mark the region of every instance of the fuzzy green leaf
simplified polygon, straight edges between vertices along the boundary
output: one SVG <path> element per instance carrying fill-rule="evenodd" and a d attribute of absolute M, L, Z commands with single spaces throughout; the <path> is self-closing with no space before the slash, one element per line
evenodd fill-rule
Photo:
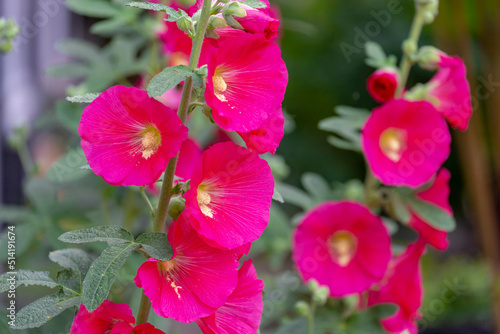
<path fill-rule="evenodd" d="M 49 253 L 49 259 L 54 262 L 60 265 L 61 267 L 69 269 L 73 271 L 75 277 L 77 277 L 81 285 L 92 263 L 93 259 L 89 257 L 85 251 L 78 249 L 64 249 L 62 250 L 57 250 Z"/>
<path fill-rule="evenodd" d="M 267 6 L 264 2 L 257 0 L 245 0 L 247 1 L 242 1 L 238 2 L 242 5 L 245 5 L 250 7 L 253 8 L 257 9 L 262 8 L 266 8 Z"/>
<path fill-rule="evenodd" d="M 68 269 L 64 269 L 59 271 L 57 275 L 57 283 L 62 287 L 64 292 L 69 295 L 81 295 L 82 283 L 78 275 L 75 274 L 72 270 Z"/>
<path fill-rule="evenodd" d="M 58 293 L 41 298 L 21 309 L 16 316 L 16 329 L 21 329 L 36 328 L 41 326 L 68 308 L 80 305 L 80 296 L 67 295 L 62 292 L 58 292 Z"/>
<path fill-rule="evenodd" d="M 8 273 L 0 274 L 0 293 L 10 290 L 10 284 L 8 280 L 9 278 L 16 278 L 10 282 L 15 282 L 16 288 L 22 285 L 28 286 L 31 285 L 46 286 L 50 288 L 54 288 L 59 285 L 49 276 L 49 272 L 43 271 L 39 271 L 25 270 L 17 270 L 16 274 L 12 275 Z"/>
<path fill-rule="evenodd" d="M 168 16 L 167 21 L 174 22 L 184 16 L 187 16 L 187 13 L 180 9 L 177 11 L 174 9 L 170 7 L 160 4 L 145 2 L 131 2 L 126 5 L 126 6 L 143 9 L 151 10 L 156 11 L 160 11 L 164 12 L 169 15 Z"/>
<path fill-rule="evenodd" d="M 413 211 L 423 220 L 437 229 L 442 230 L 449 232 L 455 230 L 456 224 L 454 217 L 446 212 L 441 208 L 428 202 L 419 199 L 413 198 L 408 198 L 407 201 Z"/>
<path fill-rule="evenodd" d="M 169 90 L 175 87 L 183 81 L 188 77 L 192 77 L 193 73 L 190 68 L 184 65 L 177 65 L 179 66 L 169 67 L 166 68 L 152 79 L 148 86 L 147 90 L 150 97 L 156 97 L 162 95 Z"/>
<path fill-rule="evenodd" d="M 68 0 L 65 5 L 71 10 L 79 14 L 91 17 L 100 18 L 106 18 L 118 15 L 120 12 L 119 8 L 114 6 L 110 2 L 91 0 Z"/>
<path fill-rule="evenodd" d="M 89 93 L 85 94 L 69 97 L 66 98 L 67 101 L 75 103 L 90 103 L 94 101 L 100 94 L 101 93 Z"/>
<path fill-rule="evenodd" d="M 132 242 L 125 244 L 126 243 L 112 244 L 102 252 L 101 256 L 94 261 L 85 278 L 82 291 L 82 301 L 89 312 L 93 312 L 106 298 L 117 275 L 123 266 L 126 260 L 135 249 L 140 246 L 137 244 Z"/>
<path fill-rule="evenodd" d="M 386 55 L 383 49 L 378 43 L 371 41 L 365 43 L 365 51 L 368 57 L 369 58 L 375 60 L 385 60 L 386 56 Z"/>
<path fill-rule="evenodd" d="M 172 248 L 165 233 L 157 232 L 151 232 L 142 234 L 136 239 L 136 243 L 140 244 L 145 251 L 152 257 L 158 260 L 163 261 L 168 261 L 172 257 L 173 253 Z"/>
<path fill-rule="evenodd" d="M 134 239 L 130 232 L 124 229 L 117 226 L 97 226 L 89 228 L 67 232 L 63 234 L 59 237 L 59 240 L 70 243 L 84 243 L 93 242 L 97 241 L 108 242 L 108 244 L 121 243 L 125 243 L 132 242 Z"/>
<path fill-rule="evenodd" d="M 57 47 L 61 52 L 79 59 L 90 61 L 98 61 L 100 58 L 100 52 L 97 46 L 92 43 L 88 42 L 84 40 L 72 39 L 64 40 L 57 45 Z"/>

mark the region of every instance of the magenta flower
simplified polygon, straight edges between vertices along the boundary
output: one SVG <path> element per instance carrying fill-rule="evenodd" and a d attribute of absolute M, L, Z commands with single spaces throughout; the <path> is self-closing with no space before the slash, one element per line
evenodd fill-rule
<path fill-rule="evenodd" d="M 438 173 L 432 185 L 427 189 L 416 194 L 420 199 L 431 203 L 445 210 L 448 214 L 452 215 L 452 211 L 448 201 L 450 191 L 449 187 L 450 173 L 447 169 L 442 168 Z M 417 231 L 422 239 L 423 239 L 432 246 L 440 250 L 444 250 L 448 247 L 447 232 L 436 228 L 430 225 L 422 219 L 416 213 L 412 212 L 411 218 L 409 225 Z"/>
<path fill-rule="evenodd" d="M 179 178 L 182 182 L 189 180 L 191 177 L 194 167 L 200 158 L 202 153 L 200 145 L 196 139 L 188 138 L 183 143 L 180 149 L 179 156 L 175 172 L 175 176 Z"/>
<path fill-rule="evenodd" d="M 84 109 L 79 127 L 79 133 L 81 137 L 81 145 L 86 156 L 90 167 L 95 174 L 102 176 L 105 181 L 113 185 L 129 185 L 142 186 L 155 182 L 165 169 L 169 159 L 176 155 L 187 136 L 188 129 L 184 126 L 175 112 L 154 99 L 148 96 L 147 92 L 134 88 L 127 88 L 123 86 L 114 86 L 104 92 L 88 106 Z"/>
<path fill-rule="evenodd" d="M 428 85 L 430 86 L 428 93 L 433 99 L 438 111 L 447 119 L 451 126 L 463 131 L 467 129 L 469 120 L 472 114 L 471 97 L 470 87 L 466 77 L 466 68 L 462 60 L 458 57 L 451 57 L 441 52 L 439 56 L 441 60 L 437 64 L 440 68 L 433 78 L 430 81 Z"/>
<path fill-rule="evenodd" d="M 211 244 L 215 247 L 233 249 L 255 240 L 260 236 L 267 225 L 269 218 L 269 210 L 274 190 L 274 180 L 267 162 L 259 158 L 257 154 L 231 142 L 217 143 L 204 152 L 200 160 L 194 169 L 190 184 L 190 189 L 185 193 L 186 203 L 186 213 L 193 217 L 191 221 L 193 228 Z"/>
<path fill-rule="evenodd" d="M 384 103 L 394 98 L 395 93 L 399 82 L 399 75 L 396 69 L 390 68 L 381 68 L 376 71 L 371 75 L 369 77 L 367 81 L 367 87 L 368 91 L 374 100 L 380 103 Z"/>
<path fill-rule="evenodd" d="M 315 279 L 319 284 L 329 286 L 331 297 L 340 297 L 355 293 L 359 293 L 365 290 L 382 279 L 386 270 L 391 257 L 390 238 L 388 233 L 380 218 L 374 215 L 366 208 L 360 204 L 352 202 L 336 202 L 331 201 L 321 204 L 307 213 L 295 231 L 293 237 L 293 250 L 292 257 L 304 281 Z"/>
<path fill-rule="evenodd" d="M 97 309 L 92 312 L 88 312 L 85 306 L 81 303 L 78 313 L 74 319 L 71 327 L 70 334 L 131 334 L 133 330 L 135 334 L 165 334 L 148 323 L 136 326 L 133 326 L 135 319 L 132 314 L 131 308 L 126 304 L 122 303 L 118 304 L 105 300 Z"/>
<path fill-rule="evenodd" d="M 192 227 L 185 214 L 181 214 L 179 218 L 171 227 L 168 233 L 168 238 L 174 250 L 174 256 L 168 261 L 159 261 L 151 258 L 141 265 L 135 278 L 135 285 L 143 288 L 146 295 L 151 301 L 153 310 L 162 317 L 175 319 L 181 322 L 191 322 L 214 313 L 218 308 L 225 304 L 228 297 L 234 290 L 237 284 L 238 278 L 237 270 L 239 257 L 242 255 L 239 249 L 230 251 L 217 249 L 210 246 L 200 237 Z"/>
<path fill-rule="evenodd" d="M 221 307 L 213 314 L 207 317 L 202 318 L 196 321 L 200 328 L 204 334 L 216 334 L 220 333 L 233 334 L 256 334 L 259 328 L 263 307 L 262 291 L 264 287 L 264 283 L 258 278 L 254 267 L 251 260 L 246 260 L 238 272 L 238 283 L 233 293 L 229 296 L 225 305 Z"/>
<path fill-rule="evenodd" d="M 238 132 L 248 148 L 253 151 L 259 154 L 263 154 L 267 152 L 273 153 L 274 155 L 284 135 L 284 124 L 285 120 L 280 107 L 280 111 L 275 113 L 271 113 L 269 119 L 257 129 L 246 133 Z"/>
<path fill-rule="evenodd" d="M 409 101 L 400 99 L 390 101 L 380 107 L 375 108 L 362 129 L 361 138 L 362 148 L 369 166 L 376 177 L 383 183 L 387 185 L 417 187 L 430 180 L 433 175 L 437 172 L 450 153 L 450 147 L 451 137 L 446 123 L 432 104 L 426 101 Z"/>
<path fill-rule="evenodd" d="M 425 249 L 425 242 L 419 239 L 416 243 L 409 245 L 406 251 L 391 261 L 387 274 L 379 290 L 375 291 L 370 291 L 368 299 L 368 306 L 384 303 L 389 303 L 396 304 L 399 308 L 395 314 L 381 321 L 382 325 L 388 332 L 398 334 L 407 330 L 412 334 L 418 334 L 418 327 L 414 320 L 420 318 L 420 314 L 418 311 L 422 303 L 422 297 L 423 293 L 421 271 L 419 261 Z"/>
<path fill-rule="evenodd" d="M 278 112 L 283 99 L 288 79 L 288 74 L 285 64 L 281 58 L 281 51 L 277 44 L 266 39 L 260 34 L 248 34 L 238 34 L 233 38 L 224 38 L 217 42 L 218 48 L 213 48 L 208 58 L 208 68 L 207 87 L 205 93 L 206 102 L 212 109 L 213 120 L 224 129 L 228 131 L 248 132 L 259 128 L 271 118 L 270 114 Z"/>

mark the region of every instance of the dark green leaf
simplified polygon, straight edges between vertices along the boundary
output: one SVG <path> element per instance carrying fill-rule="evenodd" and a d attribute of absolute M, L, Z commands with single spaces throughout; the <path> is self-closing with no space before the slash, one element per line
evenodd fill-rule
<path fill-rule="evenodd" d="M 124 229 L 117 226 L 96 226 L 89 228 L 67 232 L 63 234 L 59 237 L 59 240 L 70 243 L 85 243 L 98 241 L 107 242 L 110 244 L 117 243 L 125 243 L 132 242 L 134 239 L 130 232 Z"/>
<path fill-rule="evenodd" d="M 173 67 L 168 67 L 166 68 L 152 79 L 148 86 L 148 92 L 149 96 L 154 97 L 160 96 L 169 90 L 175 87 L 187 78 L 193 75 L 193 73 L 190 68 L 184 65 L 180 65 Z"/>
<path fill-rule="evenodd" d="M 278 183 L 275 187 L 282 196 L 285 202 L 291 204 L 295 205 L 302 208 L 302 209 L 306 210 L 310 208 L 315 204 L 308 194 L 301 190 L 290 185 L 282 183 Z"/>
<path fill-rule="evenodd" d="M 29 219 L 32 215 L 31 211 L 24 207 L 19 206 L 7 205 L 0 205 L 0 222 L 16 223 L 20 222 L 24 222 Z"/>
<path fill-rule="evenodd" d="M 125 18 L 121 16 L 117 16 L 106 20 L 101 21 L 96 23 L 91 26 L 90 31 L 93 34 L 103 35 L 106 36 L 111 35 L 117 32 L 122 32 L 127 26 L 127 22 Z"/>
<path fill-rule="evenodd" d="M 136 243 L 140 244 L 145 251 L 152 257 L 158 260 L 163 261 L 169 261 L 173 254 L 172 248 L 165 233 L 157 232 L 151 232 L 149 233 L 145 233 L 141 235 L 136 239 Z"/>
<path fill-rule="evenodd" d="M 129 255 L 140 245 L 133 243 L 120 243 L 118 244 L 112 244 L 102 252 L 101 256 L 94 261 L 85 278 L 83 285 L 82 301 L 89 312 L 93 311 L 105 300 L 114 281 L 118 273 L 121 269 Z"/>
<path fill-rule="evenodd" d="M 453 216 L 449 214 L 441 208 L 428 202 L 419 199 L 413 198 L 408 198 L 407 202 L 411 207 L 412 210 L 423 220 L 437 229 L 442 230 L 449 232 L 454 230 L 456 226 L 456 223 Z"/>
<path fill-rule="evenodd" d="M 391 201 L 392 207 L 394 214 L 399 221 L 404 224 L 408 224 L 410 220 L 411 216 L 411 215 L 404 200 L 401 197 L 399 193 L 395 192 L 394 191 L 391 197 Z"/>
<path fill-rule="evenodd" d="M 71 10 L 79 14 L 91 17 L 102 18 L 106 18 L 118 15 L 120 13 L 119 9 L 108 2 L 101 1 L 95 0 L 68 0 L 65 5 Z"/>
<path fill-rule="evenodd" d="M 44 271 L 40 271 L 24 270 L 20 269 L 13 275 L 6 273 L 0 275 L 0 293 L 10 290 L 10 284 L 9 282 L 13 282 L 15 284 L 16 288 L 22 285 L 28 286 L 31 285 L 46 286 L 50 288 L 58 287 L 58 284 L 49 276 L 49 272 Z M 11 281 L 7 280 L 13 278 L 15 278 Z"/>
<path fill-rule="evenodd" d="M 16 329 L 38 328 L 68 308 L 80 305 L 80 296 L 66 295 L 62 292 L 58 292 L 58 293 L 41 298 L 21 309 L 16 316 Z"/>
<path fill-rule="evenodd" d="M 85 60 L 90 61 L 99 61 L 100 57 L 100 52 L 98 48 L 92 43 L 88 42 L 84 40 L 72 39 L 68 39 L 59 43 L 57 47 L 60 51 L 68 55 L 70 55 L 76 58 Z"/>
<path fill-rule="evenodd" d="M 81 105 L 64 101 L 59 101 L 56 105 L 56 116 L 66 128 L 74 132 L 74 133 L 78 133 L 78 129 L 83 109 Z"/>
<path fill-rule="evenodd" d="M 316 198 L 320 200 L 324 200 L 330 198 L 332 192 L 329 185 L 323 177 L 317 174 L 308 172 L 303 174 L 301 180 L 302 184 L 307 191 Z"/>
<path fill-rule="evenodd" d="M 177 21 L 180 17 L 184 16 L 188 16 L 187 15 L 183 10 L 179 10 L 177 11 L 170 7 L 160 4 L 145 2 L 131 2 L 126 5 L 126 6 L 144 9 L 156 11 L 160 11 L 164 12 L 168 14 L 168 19 L 165 19 L 171 22 Z"/>
<path fill-rule="evenodd" d="M 94 101 L 100 94 L 101 93 L 88 93 L 86 94 L 69 97 L 66 98 L 67 101 L 75 103 L 90 103 Z"/>
<path fill-rule="evenodd" d="M 71 269 L 80 282 L 82 282 L 88 271 L 93 261 L 87 254 L 85 251 L 78 249 L 64 249 L 62 250 L 57 250 L 49 253 L 49 259 L 64 268 Z"/>
<path fill-rule="evenodd" d="M 68 269 L 64 269 L 59 271 L 57 275 L 57 283 L 62 287 L 65 294 L 69 295 L 73 294 L 74 295 L 81 295 L 82 283 L 79 276 L 75 274 L 72 270 Z"/>

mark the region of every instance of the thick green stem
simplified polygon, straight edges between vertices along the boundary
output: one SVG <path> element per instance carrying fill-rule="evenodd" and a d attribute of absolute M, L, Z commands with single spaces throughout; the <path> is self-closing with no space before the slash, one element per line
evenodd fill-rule
<path fill-rule="evenodd" d="M 416 5 L 416 13 L 413 20 L 411 28 L 409 38 L 404 42 L 406 45 L 414 45 L 416 50 L 418 43 L 422 30 L 424 23 L 424 12 L 418 2 Z M 401 63 L 400 70 L 401 80 L 398 86 L 396 93 L 396 97 L 401 97 L 407 83 L 410 71 L 414 61 L 406 48 L 403 45 L 403 58 Z"/>
<path fill-rule="evenodd" d="M 157 208 L 154 222 L 153 231 L 158 232 L 164 232 L 169 203 L 172 196 L 172 188 L 174 176 L 178 158 L 178 153 L 175 157 L 171 158 L 166 168 L 160 195 L 159 203 Z M 200 17 L 193 42 L 189 65 L 192 70 L 196 69 L 199 61 L 204 37 L 207 28 L 212 0 L 204 0 Z M 178 111 L 178 115 L 184 124 L 187 116 L 188 107 L 191 101 L 191 94 L 193 86 L 193 82 L 191 78 L 186 78 L 184 85 L 182 95 Z M 148 318 L 151 306 L 150 301 L 143 291 L 139 312 L 137 318 L 137 325 L 146 322 Z"/>
<path fill-rule="evenodd" d="M 311 303 L 309 312 L 308 317 L 308 334 L 314 334 L 314 325 L 316 304 L 313 300 Z"/>

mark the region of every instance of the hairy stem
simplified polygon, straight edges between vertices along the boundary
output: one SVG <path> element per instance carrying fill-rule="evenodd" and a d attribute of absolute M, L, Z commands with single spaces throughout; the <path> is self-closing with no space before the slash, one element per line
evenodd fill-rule
<path fill-rule="evenodd" d="M 159 203 L 156 212 L 154 222 L 153 231 L 158 232 L 164 232 L 168 208 L 172 194 L 172 188 L 174 176 L 178 158 L 178 153 L 175 157 L 171 158 L 166 168 L 160 195 Z M 210 14 L 211 0 L 204 0 L 200 17 L 193 42 L 189 65 L 192 70 L 196 69 L 199 61 L 204 37 L 207 27 Z M 187 116 L 188 107 L 191 101 L 191 95 L 193 84 L 192 78 L 186 78 L 184 85 L 182 95 L 178 111 L 178 115 L 184 124 Z M 137 318 L 137 325 L 147 321 L 151 306 L 149 298 L 145 295 L 143 290 L 143 293 Z"/>

